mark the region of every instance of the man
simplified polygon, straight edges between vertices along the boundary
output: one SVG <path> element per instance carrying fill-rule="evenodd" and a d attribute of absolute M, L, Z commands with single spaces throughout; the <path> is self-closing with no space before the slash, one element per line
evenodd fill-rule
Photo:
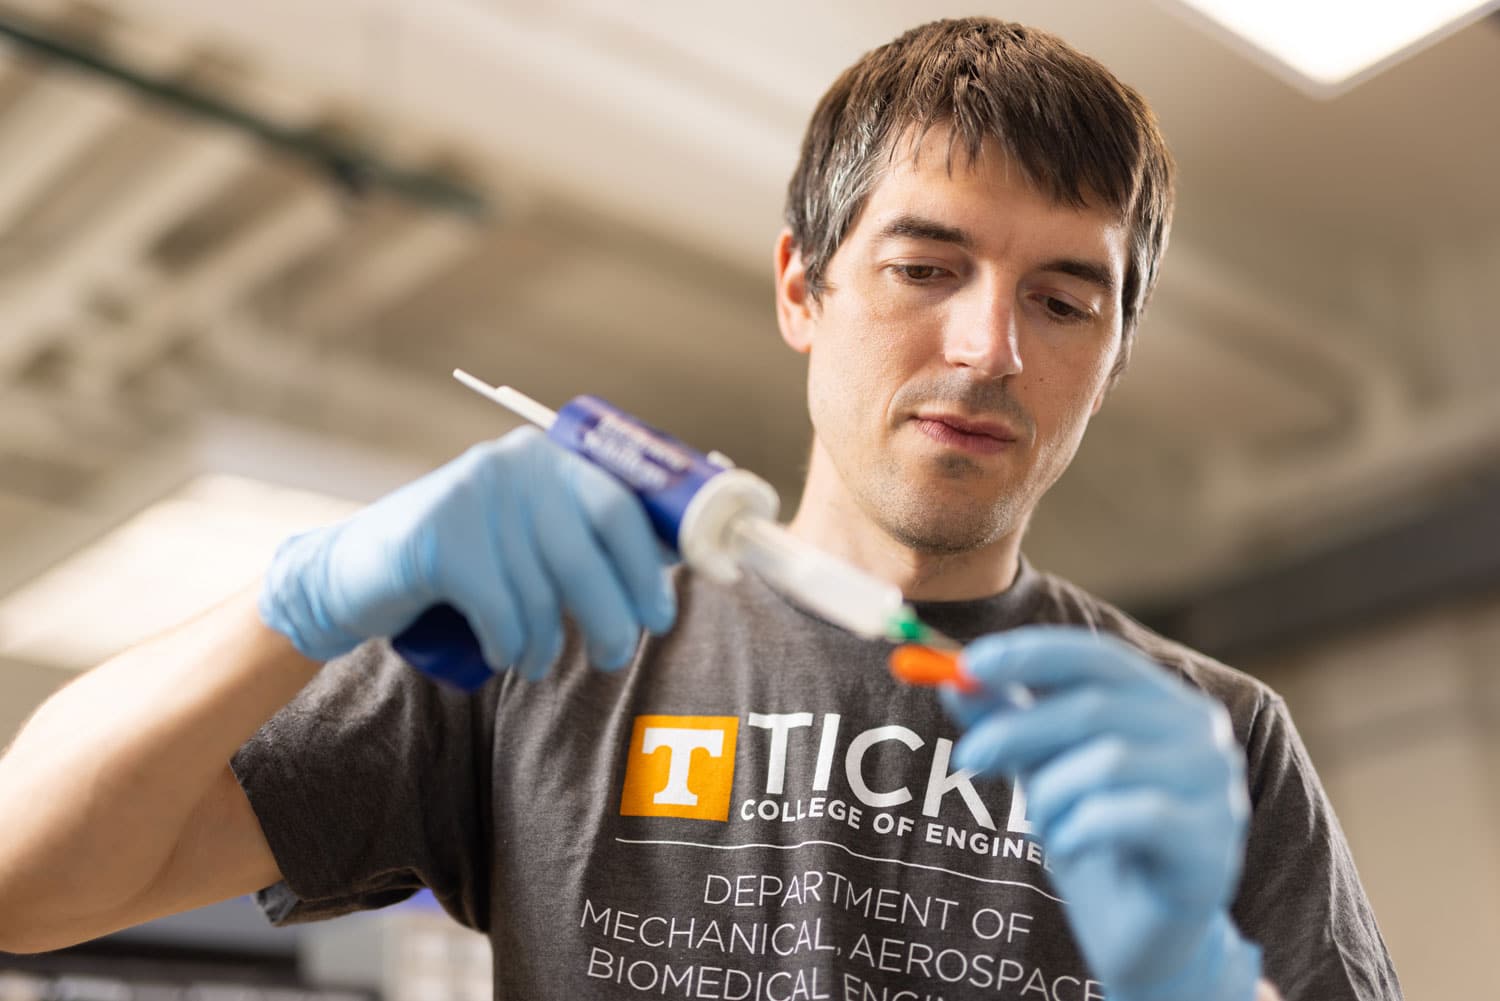
<path fill-rule="evenodd" d="M 255 890 L 272 920 L 306 920 L 392 903 L 427 885 L 455 917 L 491 936 L 498 997 L 882 998 L 1214 999 L 1399 997 L 1399 988 L 1341 835 L 1280 699 L 1256 682 L 1165 640 L 1020 558 L 1020 541 L 1033 508 L 1063 470 L 1125 360 L 1166 240 L 1171 204 L 1171 160 L 1145 104 L 1098 65 L 1048 35 L 984 18 L 928 24 L 865 56 L 823 98 L 809 128 L 776 252 L 776 303 L 783 339 L 808 356 L 814 451 L 794 533 L 900 586 L 928 621 L 961 640 L 977 692 L 933 694 L 897 684 L 883 668 L 887 651 L 790 606 L 752 577 L 729 589 L 663 566 L 642 509 L 617 483 L 529 430 L 483 445 L 337 526 L 290 540 L 278 553 L 255 606 L 245 597 L 91 672 L 39 709 L 0 767 L 0 947 L 47 949 L 168 912 Z M 500 676 L 473 698 L 432 686 L 374 638 L 394 635 L 439 601 L 461 609 Z M 1029 707 L 1006 697 L 1019 684 L 1037 696 Z"/>

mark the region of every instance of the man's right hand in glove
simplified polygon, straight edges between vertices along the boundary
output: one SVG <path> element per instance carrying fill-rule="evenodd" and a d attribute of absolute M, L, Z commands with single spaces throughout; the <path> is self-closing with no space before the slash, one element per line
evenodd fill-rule
<path fill-rule="evenodd" d="M 347 652 L 368 638 L 397 635 L 432 605 L 450 604 L 467 619 L 492 670 L 516 667 L 527 678 L 539 678 L 562 651 L 562 612 L 568 612 L 586 637 L 591 662 L 604 669 L 618 669 L 630 660 L 642 628 L 661 634 L 671 627 L 676 605 L 665 571 L 666 560 L 639 501 L 616 480 L 527 427 L 472 448 L 458 458 L 335 525 L 292 537 L 281 545 L 266 576 L 258 604 L 263 620 L 309 657 L 323 661 Z"/>

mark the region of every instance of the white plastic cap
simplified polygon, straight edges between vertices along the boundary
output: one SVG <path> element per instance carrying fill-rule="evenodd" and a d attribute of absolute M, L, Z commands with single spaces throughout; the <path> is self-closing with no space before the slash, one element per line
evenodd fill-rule
<path fill-rule="evenodd" d="M 719 583 L 734 583 L 740 575 L 737 547 L 734 538 L 734 525 L 747 517 L 773 522 L 779 511 L 779 496 L 768 482 L 743 469 L 733 468 L 713 476 L 703 484 L 689 502 L 679 527 L 679 549 L 686 564 Z"/>

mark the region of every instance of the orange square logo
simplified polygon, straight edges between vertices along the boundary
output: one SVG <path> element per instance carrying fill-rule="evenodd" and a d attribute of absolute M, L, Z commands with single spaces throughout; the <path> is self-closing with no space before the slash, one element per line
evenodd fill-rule
<path fill-rule="evenodd" d="M 622 816 L 650 816 L 727 821 L 730 809 L 738 720 L 735 716 L 690 716 L 644 715 L 635 718 L 625 774 L 620 810 Z"/>

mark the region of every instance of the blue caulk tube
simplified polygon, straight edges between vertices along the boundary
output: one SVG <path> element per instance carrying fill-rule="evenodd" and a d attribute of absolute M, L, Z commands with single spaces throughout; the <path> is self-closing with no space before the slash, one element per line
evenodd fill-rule
<path fill-rule="evenodd" d="M 739 578 L 744 525 L 755 522 L 762 532 L 779 532 L 774 523 L 780 500 L 773 486 L 716 453 L 706 456 L 595 396 L 579 396 L 555 412 L 509 387 L 493 387 L 458 369 L 454 376 L 477 391 L 545 429 L 549 439 L 607 471 L 631 489 L 642 502 L 657 536 L 696 570 L 725 584 Z M 391 642 L 394 649 L 411 665 L 435 678 L 472 692 L 494 676 L 468 623 L 454 607 L 445 604 L 431 607 Z"/>

